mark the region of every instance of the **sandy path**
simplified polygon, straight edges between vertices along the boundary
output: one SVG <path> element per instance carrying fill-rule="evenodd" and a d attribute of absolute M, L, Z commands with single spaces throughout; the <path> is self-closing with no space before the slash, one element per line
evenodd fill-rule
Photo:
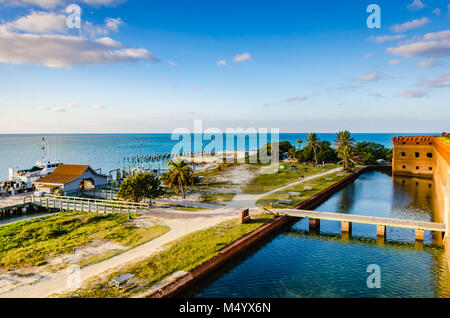
<path fill-rule="evenodd" d="M 243 209 L 248 208 L 256 208 L 256 202 L 260 199 L 267 195 L 269 195 L 284 189 L 294 186 L 313 179 L 322 177 L 331 174 L 338 172 L 342 170 L 342 168 L 337 168 L 321 173 L 306 177 L 300 180 L 275 189 L 265 193 L 261 194 L 237 194 L 231 201 L 227 203 L 227 207 L 234 208 L 239 208 Z"/>
<path fill-rule="evenodd" d="M 214 218 L 174 219 L 169 219 L 161 220 L 160 224 L 169 226 L 171 230 L 158 238 L 99 263 L 87 266 L 81 269 L 80 276 L 82 282 L 94 276 L 98 276 L 104 272 L 118 267 L 130 262 L 135 262 L 150 255 L 155 252 L 161 249 L 163 245 L 192 232 L 208 228 L 226 220 L 236 217 L 234 212 L 223 216 L 218 216 Z M 0 298 L 44 298 L 56 293 L 60 293 L 70 290 L 68 283 L 70 280 L 70 274 L 66 269 L 55 273 L 50 273 L 34 284 L 22 286 L 6 293 L 0 294 Z"/>

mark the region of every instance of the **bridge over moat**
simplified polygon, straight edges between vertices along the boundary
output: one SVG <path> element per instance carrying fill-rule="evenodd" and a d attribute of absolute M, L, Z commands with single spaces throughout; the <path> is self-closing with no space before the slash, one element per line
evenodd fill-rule
<path fill-rule="evenodd" d="M 320 229 L 320 220 L 328 220 L 341 222 L 341 229 L 342 233 L 352 233 L 352 223 L 369 224 L 376 225 L 377 235 L 384 237 L 386 236 L 386 227 L 391 227 L 406 228 L 415 230 L 415 238 L 419 241 L 423 240 L 424 230 L 440 233 L 441 239 L 446 230 L 446 226 L 442 223 L 419 221 L 413 220 L 389 218 L 360 215 L 324 212 L 306 210 L 290 209 L 278 209 L 274 210 L 271 210 L 272 212 L 293 217 L 305 218 L 309 218 L 309 229 L 317 231 Z"/>

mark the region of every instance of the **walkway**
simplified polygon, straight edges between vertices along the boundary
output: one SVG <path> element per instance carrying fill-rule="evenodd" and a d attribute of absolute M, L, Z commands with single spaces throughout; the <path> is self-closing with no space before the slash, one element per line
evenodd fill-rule
<path fill-rule="evenodd" d="M 337 168 L 322 173 L 306 177 L 300 180 L 275 189 L 265 193 L 261 194 L 239 194 L 234 197 L 231 201 L 226 203 L 228 207 L 245 209 L 246 208 L 252 208 L 256 207 L 256 202 L 263 197 L 274 193 L 290 187 L 295 186 L 304 182 L 310 181 L 310 180 L 322 177 L 338 172 L 342 170 L 342 168 Z"/>

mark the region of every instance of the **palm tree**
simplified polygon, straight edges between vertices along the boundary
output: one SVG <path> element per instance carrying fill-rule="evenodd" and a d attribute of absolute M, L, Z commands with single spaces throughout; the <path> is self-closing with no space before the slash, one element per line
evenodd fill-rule
<path fill-rule="evenodd" d="M 343 167 L 344 171 L 348 172 L 350 170 L 349 168 L 356 164 L 355 157 L 353 153 L 352 149 L 349 145 L 345 145 L 337 150 L 337 155 L 343 165 Z"/>
<path fill-rule="evenodd" d="M 185 190 L 186 186 L 194 184 L 194 172 L 192 168 L 188 164 L 188 162 L 181 160 L 183 161 L 172 161 L 168 162 L 169 167 L 167 172 L 163 177 L 165 185 L 173 189 L 178 195 L 182 195 L 185 199 Z"/>
<path fill-rule="evenodd" d="M 319 139 L 317 138 L 317 134 L 313 133 L 310 133 L 307 138 L 307 147 L 309 147 L 313 150 L 314 154 L 314 159 L 316 163 L 317 165 L 318 163 L 317 154 L 317 150 L 319 150 L 321 149 L 321 145 Z"/>
<path fill-rule="evenodd" d="M 297 151 L 296 151 L 295 147 L 293 147 L 289 149 L 288 152 L 288 156 L 290 159 L 295 160 L 296 158 Z"/>
<path fill-rule="evenodd" d="M 302 146 L 303 141 L 304 140 L 301 139 L 297 140 L 298 148 L 299 149 L 301 149 L 301 144 Z"/>
<path fill-rule="evenodd" d="M 352 137 L 350 132 L 346 130 L 347 131 L 341 131 L 337 133 L 336 138 L 334 141 L 334 147 L 338 150 L 343 147 L 348 146 L 351 148 L 353 148 L 355 143 L 355 139 Z"/>

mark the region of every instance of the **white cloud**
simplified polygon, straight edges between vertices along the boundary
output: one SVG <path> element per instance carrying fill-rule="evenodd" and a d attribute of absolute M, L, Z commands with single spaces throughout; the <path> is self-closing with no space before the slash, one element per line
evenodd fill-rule
<path fill-rule="evenodd" d="M 413 2 L 406 7 L 410 10 L 419 10 L 424 8 L 427 6 L 420 0 L 413 0 Z"/>
<path fill-rule="evenodd" d="M 23 6 L 21 7 L 30 6 L 35 6 L 46 9 L 52 9 L 63 6 L 67 5 L 73 2 L 73 0 L 0 0 L 0 4 L 4 3 L 9 6 Z M 102 6 L 113 6 L 124 2 L 127 0 L 82 0 L 80 1 L 88 5 L 97 7 Z"/>
<path fill-rule="evenodd" d="M 393 59 L 389 61 L 388 64 L 391 65 L 396 65 L 401 64 L 404 62 L 401 60 L 397 59 Z"/>
<path fill-rule="evenodd" d="M 179 65 L 179 64 L 174 62 L 170 60 L 169 59 L 168 64 L 173 67 L 178 67 Z"/>
<path fill-rule="evenodd" d="M 382 43 L 391 41 L 395 41 L 403 39 L 406 36 L 402 35 L 387 35 L 383 36 L 373 36 L 369 37 L 369 39 L 374 41 L 378 43 Z"/>
<path fill-rule="evenodd" d="M 78 107 L 78 105 L 72 102 L 69 102 L 66 106 L 69 108 L 74 108 Z"/>
<path fill-rule="evenodd" d="M 441 10 L 438 8 L 435 9 L 431 12 L 438 16 L 441 14 Z"/>
<path fill-rule="evenodd" d="M 371 73 L 364 75 L 360 77 L 353 79 L 356 81 L 363 83 L 373 82 L 379 80 L 380 78 L 380 76 L 378 72 L 371 72 Z"/>
<path fill-rule="evenodd" d="M 407 57 L 418 56 L 437 57 L 450 56 L 450 40 L 445 40 L 443 41 L 422 41 L 404 45 L 393 48 L 392 47 L 385 49 L 389 52 L 396 55 Z"/>
<path fill-rule="evenodd" d="M 450 87 L 450 71 L 448 71 L 443 74 L 442 75 L 435 78 L 429 79 L 422 81 L 421 86 L 425 87 L 442 88 L 446 87 Z"/>
<path fill-rule="evenodd" d="M 105 21 L 105 27 L 109 30 L 116 32 L 118 32 L 119 28 L 119 26 L 123 25 L 124 23 L 121 18 L 106 18 Z"/>
<path fill-rule="evenodd" d="M 198 91 L 201 89 L 199 86 L 197 86 L 193 88 L 193 91 L 197 92 Z"/>
<path fill-rule="evenodd" d="M 61 14 L 57 14 L 53 12 L 36 11 L 10 22 L 5 23 L 0 26 L 2 30 L 11 31 L 22 31 L 30 33 L 38 34 L 47 33 L 62 33 L 67 31 L 66 21 L 67 17 Z"/>
<path fill-rule="evenodd" d="M 102 44 L 109 47 L 120 47 L 123 45 L 120 42 L 116 41 L 111 38 L 107 37 L 103 37 L 101 38 L 95 39 L 95 42 Z"/>
<path fill-rule="evenodd" d="M 444 31 L 429 33 L 428 33 L 423 36 L 424 40 L 434 40 L 438 39 L 445 40 L 450 40 L 450 30 L 444 30 Z"/>
<path fill-rule="evenodd" d="M 118 63 L 134 61 L 140 59 L 144 59 L 154 61 L 160 61 L 153 54 L 145 49 L 134 49 L 130 48 L 118 49 L 111 47 L 119 45 L 119 42 L 102 39 L 96 40 L 90 40 L 82 37 L 78 37 L 61 35 L 44 35 L 22 34 L 6 32 L 0 32 L 0 62 L 16 64 L 35 63 L 44 65 L 48 67 L 69 67 L 73 65 Z"/>
<path fill-rule="evenodd" d="M 429 18 L 425 17 L 424 18 L 418 19 L 417 19 L 400 24 L 393 25 L 391 28 L 392 31 L 398 33 L 408 31 L 408 30 L 424 26 L 431 21 Z"/>
<path fill-rule="evenodd" d="M 251 60 L 253 59 L 251 55 L 251 54 L 246 52 L 246 53 L 239 54 L 235 55 L 234 60 L 236 62 L 242 62 L 247 60 Z"/>
<path fill-rule="evenodd" d="M 113 6 L 121 3 L 127 1 L 125 0 L 81 0 L 82 2 L 91 6 Z"/>
<path fill-rule="evenodd" d="M 367 59 L 374 55 L 374 53 L 372 52 L 370 52 L 366 54 L 363 56 L 365 59 Z"/>
<path fill-rule="evenodd" d="M 305 101 L 309 99 L 305 96 L 297 96 L 295 97 L 287 98 L 287 99 L 280 101 L 283 102 L 292 102 Z"/>
<path fill-rule="evenodd" d="M 436 60 L 431 58 L 430 59 L 426 59 L 418 62 L 417 65 L 420 67 L 426 68 L 430 68 L 438 65 L 440 63 Z"/>
<path fill-rule="evenodd" d="M 427 95 L 427 93 L 422 91 L 404 90 L 400 91 L 396 94 L 396 97 L 414 98 L 419 98 L 423 97 Z"/>
<path fill-rule="evenodd" d="M 99 104 L 95 104 L 91 106 L 93 107 L 92 108 L 96 110 L 102 110 L 107 108 Z"/>
<path fill-rule="evenodd" d="M 217 62 L 216 63 L 218 67 L 227 66 L 227 62 L 224 60 L 220 60 Z"/>
<path fill-rule="evenodd" d="M 65 107 L 60 106 L 56 107 L 51 107 L 41 106 L 37 108 L 39 111 L 46 112 L 51 112 L 55 113 L 66 112 L 66 111 Z"/>

